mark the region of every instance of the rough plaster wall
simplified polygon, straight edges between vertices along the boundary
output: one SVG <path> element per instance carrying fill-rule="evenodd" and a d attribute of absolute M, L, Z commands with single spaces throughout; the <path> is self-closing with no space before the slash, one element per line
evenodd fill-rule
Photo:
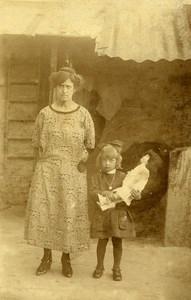
<path fill-rule="evenodd" d="M 139 143 L 148 142 L 166 144 L 168 148 L 172 148 L 191 145 L 191 61 L 182 62 L 180 61 L 168 62 L 162 61 L 157 63 L 147 62 L 143 64 L 138 64 L 132 68 L 127 66 L 125 77 L 127 78 L 126 83 L 126 93 L 121 107 L 112 119 L 106 122 L 106 125 L 102 135 L 102 140 L 121 139 L 124 143 L 124 151 L 134 143 Z M 165 194 L 161 201 L 152 208 L 136 212 L 132 211 L 134 216 L 138 235 L 154 235 L 158 234 L 162 238 L 164 234 L 164 226 L 166 203 Z M 96 153 L 92 160 L 95 160 Z M 105 75 L 109 77 L 109 73 Z M 116 84 L 114 79 L 113 84 Z"/>
<path fill-rule="evenodd" d="M 163 61 L 155 64 L 151 62 L 146 63 L 142 65 L 137 64 L 133 72 L 125 75 L 127 79 L 126 86 L 126 91 L 121 108 L 119 110 L 111 120 L 106 122 L 106 126 L 102 136 L 103 140 L 114 138 L 122 139 L 125 144 L 125 149 L 129 147 L 134 142 L 162 142 L 172 147 L 187 145 L 191 144 L 191 128 L 190 124 L 191 114 L 190 106 L 191 104 L 191 75 L 190 71 L 191 67 L 191 61 L 181 62 L 182 61 L 167 62 Z M 129 75 L 132 79 L 128 82 Z M 132 91 L 132 81 L 134 88 Z"/>
<path fill-rule="evenodd" d="M 191 194 L 191 170 L 190 166 L 191 160 L 191 147 L 187 148 L 184 148 L 180 150 L 180 148 L 171 151 L 170 154 L 169 179 L 167 199 L 166 219 L 165 226 L 165 246 L 176 246 L 191 247 L 191 200 L 190 202 Z"/>

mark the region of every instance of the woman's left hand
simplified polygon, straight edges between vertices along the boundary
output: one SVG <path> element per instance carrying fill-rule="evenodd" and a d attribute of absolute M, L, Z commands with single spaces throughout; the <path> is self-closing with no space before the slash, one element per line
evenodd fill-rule
<path fill-rule="evenodd" d="M 140 191 L 133 189 L 131 189 L 131 194 L 132 198 L 136 200 L 140 200 L 141 199 L 141 195 Z"/>
<path fill-rule="evenodd" d="M 85 172 L 86 168 L 86 163 L 84 161 L 80 161 L 77 166 L 78 171 L 81 173 Z"/>

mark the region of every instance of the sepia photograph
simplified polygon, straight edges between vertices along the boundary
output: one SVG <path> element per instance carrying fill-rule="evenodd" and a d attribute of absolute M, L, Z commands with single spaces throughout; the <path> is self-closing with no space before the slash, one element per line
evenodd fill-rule
<path fill-rule="evenodd" d="M 191 300 L 191 0 L 6 0 L 0 0 L 0 300 Z"/>

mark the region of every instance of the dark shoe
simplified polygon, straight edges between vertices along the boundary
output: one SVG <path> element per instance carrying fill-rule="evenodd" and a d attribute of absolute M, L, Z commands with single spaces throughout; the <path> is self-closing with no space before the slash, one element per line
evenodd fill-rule
<path fill-rule="evenodd" d="M 116 281 L 121 281 L 122 280 L 122 276 L 120 268 L 115 268 L 117 269 L 112 269 L 113 273 L 113 280 Z"/>
<path fill-rule="evenodd" d="M 93 273 L 93 278 L 99 279 L 97 278 L 99 278 L 103 275 L 104 267 L 96 267 L 96 268 Z"/>
<path fill-rule="evenodd" d="M 36 274 L 37 275 L 42 275 L 46 273 L 50 268 L 52 263 L 52 256 L 51 254 L 48 256 L 44 256 L 42 260 L 41 259 L 41 263 L 37 269 Z"/>
<path fill-rule="evenodd" d="M 73 274 L 73 272 L 70 261 L 69 254 L 63 254 L 61 259 L 62 267 L 62 274 L 66 277 L 71 278 Z"/>

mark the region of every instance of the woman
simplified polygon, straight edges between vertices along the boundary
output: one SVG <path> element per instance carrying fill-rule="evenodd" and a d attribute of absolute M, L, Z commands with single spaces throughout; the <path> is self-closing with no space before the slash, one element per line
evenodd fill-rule
<path fill-rule="evenodd" d="M 70 262 L 70 253 L 89 249 L 89 225 L 87 201 L 87 185 L 85 163 L 88 157 L 88 149 L 93 149 L 95 137 L 94 127 L 92 119 L 88 111 L 83 107 L 76 104 L 72 99 L 73 94 L 80 86 L 82 82 L 82 78 L 76 74 L 74 70 L 66 67 L 55 73 L 50 76 L 50 82 L 54 88 L 53 98 L 54 100 L 53 104 L 42 109 L 37 117 L 33 137 L 33 146 L 37 149 L 39 156 L 31 185 L 26 213 L 25 238 L 29 244 L 44 248 L 44 255 L 36 273 L 38 275 L 44 274 L 50 269 L 52 262 L 52 250 L 57 250 L 62 252 L 61 262 L 63 275 L 67 277 L 71 277 L 73 273 Z"/>

